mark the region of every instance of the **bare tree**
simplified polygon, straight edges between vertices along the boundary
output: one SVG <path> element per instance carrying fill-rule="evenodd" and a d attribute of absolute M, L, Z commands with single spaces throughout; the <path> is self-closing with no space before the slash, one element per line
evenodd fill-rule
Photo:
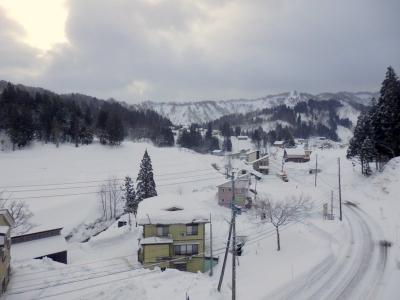
<path fill-rule="evenodd" d="M 280 243 L 280 229 L 281 227 L 290 223 L 297 222 L 304 218 L 310 212 L 312 208 L 312 204 L 309 198 L 302 195 L 296 196 L 289 197 L 282 201 L 273 201 L 271 197 L 266 196 L 262 196 L 259 207 L 261 211 L 261 216 L 266 219 L 275 227 L 277 240 L 277 251 L 280 251 L 281 248 Z"/>
<path fill-rule="evenodd" d="M 14 234 L 21 234 L 25 233 L 31 229 L 33 225 L 30 221 L 30 219 L 33 215 L 28 206 L 24 201 L 10 199 L 10 197 L 5 197 L 4 191 L 0 191 L 0 209 L 7 209 L 15 221 L 13 227 L 12 225 L 12 230 Z"/>
<path fill-rule="evenodd" d="M 99 195 L 103 217 L 106 221 L 107 220 L 115 219 L 120 212 L 122 208 L 122 190 L 119 184 L 118 178 L 111 178 L 106 183 L 102 184 L 100 188 Z"/>

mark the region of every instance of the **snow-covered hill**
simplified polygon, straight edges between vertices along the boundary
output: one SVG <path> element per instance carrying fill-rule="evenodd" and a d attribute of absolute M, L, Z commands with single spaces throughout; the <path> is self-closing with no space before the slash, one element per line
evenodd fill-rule
<path fill-rule="evenodd" d="M 315 95 L 307 93 L 299 93 L 295 91 L 273 95 L 269 95 L 261 98 L 253 99 L 241 99 L 233 100 L 211 101 L 189 102 L 180 103 L 174 102 L 155 102 L 149 101 L 141 103 L 139 107 L 152 109 L 164 116 L 169 118 L 175 124 L 187 124 L 195 122 L 198 123 L 206 122 L 217 119 L 224 115 L 235 113 L 246 113 L 283 104 L 291 107 L 300 102 L 306 101 L 310 99 L 321 100 L 327 100 L 332 99 L 339 100 L 347 105 L 346 106 L 361 104 L 368 105 L 372 97 L 377 97 L 377 93 L 362 92 L 354 93 L 347 92 L 331 93 L 323 93 Z M 358 115 L 355 115 L 351 120 L 355 119 Z"/>

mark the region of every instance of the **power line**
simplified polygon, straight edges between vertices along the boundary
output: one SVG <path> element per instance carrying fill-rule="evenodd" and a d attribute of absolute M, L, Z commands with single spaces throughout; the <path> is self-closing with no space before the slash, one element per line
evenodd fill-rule
<path fill-rule="evenodd" d="M 50 186 L 67 185 L 85 183 L 104 182 L 106 182 L 110 179 L 103 179 L 101 180 L 96 180 L 82 181 L 64 182 L 54 183 L 42 184 L 22 185 L 20 185 L 0 186 L 0 189 L 16 188 L 25 187 L 33 187 Z M 210 171 L 209 167 L 208 169 L 195 169 L 186 171 L 169 173 L 155 174 L 153 175 L 158 176 L 164 176 L 178 174 L 184 174 L 203 171 Z M 117 178 L 117 180 L 122 180 L 125 178 Z"/>
<path fill-rule="evenodd" d="M 10 200 L 26 200 L 31 199 L 48 198 L 61 197 L 72 196 L 76 196 L 92 194 L 99 194 L 99 190 L 94 192 L 89 192 L 75 193 L 61 194 L 43 195 L 37 196 L 23 197 L 19 197 L 17 198 L 11 197 Z M 220 175 L 219 177 L 211 177 L 203 179 L 192 180 L 188 181 L 177 182 L 157 185 L 157 187 L 161 187 L 174 185 L 178 185 L 186 183 L 197 182 L 210 180 L 217 179 L 221 179 Z M 104 192 L 108 192 L 110 191 L 106 191 Z"/>
<path fill-rule="evenodd" d="M 6 190 L 6 192 L 11 193 L 31 192 L 44 191 L 62 190 L 73 189 L 92 188 L 98 188 L 102 186 L 100 185 L 93 185 L 89 186 L 85 186 L 67 187 L 47 188 L 42 189 L 38 189 L 18 190 Z M 202 174 L 193 175 L 182 177 L 165 179 L 160 181 L 169 181 L 174 180 L 187 178 L 204 176 L 208 175 L 215 174 L 214 170 L 213 172 L 210 172 Z M 117 179 L 115 180 L 121 181 L 124 179 Z"/>

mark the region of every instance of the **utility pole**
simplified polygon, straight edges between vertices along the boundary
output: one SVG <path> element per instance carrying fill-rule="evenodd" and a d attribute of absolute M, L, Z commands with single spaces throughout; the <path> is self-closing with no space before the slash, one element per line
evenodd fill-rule
<path fill-rule="evenodd" d="M 235 197 L 234 184 L 234 180 L 232 180 L 232 189 L 233 193 L 232 208 L 232 300 L 236 300 L 236 229 L 235 231 L 236 208 L 234 202 Z M 232 172 L 232 177 L 233 179 L 234 175 Z"/>
<path fill-rule="evenodd" d="M 317 175 L 318 165 L 318 161 L 317 157 L 318 157 L 316 153 L 316 158 L 315 173 L 315 188 L 317 185 Z"/>
<path fill-rule="evenodd" d="M 224 275 L 226 263 L 228 253 L 230 244 L 231 237 L 232 231 L 232 224 L 233 224 L 232 220 L 231 220 L 229 232 L 227 242 L 224 258 L 222 269 L 219 281 L 218 288 L 217 290 L 220 292 Z"/>
<path fill-rule="evenodd" d="M 212 245 L 213 247 L 212 236 L 212 227 L 211 212 L 210 215 L 210 251 L 211 261 L 210 259 L 211 263 L 209 276 L 213 276 L 213 249 Z"/>
<path fill-rule="evenodd" d="M 218 291 L 220 291 L 224 275 L 227 257 L 229 250 L 230 242 L 233 230 L 234 224 L 234 201 L 235 197 L 234 180 L 234 173 L 233 171 L 231 176 L 232 186 L 232 194 L 231 207 L 232 215 L 230 224 L 230 228 L 226 247 L 223 264 L 221 273 L 218 286 Z M 232 298 L 234 294 L 234 289 L 233 280 L 232 282 Z M 232 273 L 232 281 L 234 276 Z"/>
<path fill-rule="evenodd" d="M 341 222 L 342 220 L 342 207 L 341 190 L 341 177 L 340 162 L 340 158 L 338 158 L 338 180 L 339 196 L 339 206 L 340 214 L 339 218 Z"/>
<path fill-rule="evenodd" d="M 333 190 L 331 190 L 331 217 L 333 221 Z"/>

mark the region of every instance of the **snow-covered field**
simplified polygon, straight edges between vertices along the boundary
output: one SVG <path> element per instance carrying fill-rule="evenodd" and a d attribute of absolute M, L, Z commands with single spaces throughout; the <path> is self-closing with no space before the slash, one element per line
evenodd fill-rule
<path fill-rule="evenodd" d="M 68 243 L 69 265 L 56 264 L 50 260 L 13 262 L 12 278 L 7 293 L 6 299 L 185 299 L 186 294 L 192 299 L 231 299 L 231 280 L 230 259 L 228 262 L 221 294 L 216 289 L 222 265 L 223 251 L 229 226 L 230 210 L 216 205 L 216 185 L 226 180 L 210 164 L 216 164 L 223 168 L 224 158 L 198 154 L 180 148 L 157 148 L 145 143 L 124 142 L 120 147 L 112 148 L 96 145 L 75 148 L 66 144 L 57 149 L 52 145 L 35 145 L 30 149 L 8 153 L 0 153 L 0 163 L 2 170 L 0 177 L 1 186 L 14 198 L 24 198 L 34 214 L 33 221 L 37 226 L 34 230 L 62 226 L 64 236 L 82 224 L 94 222 L 100 215 L 97 191 L 102 180 L 114 177 L 121 178 L 129 174 L 135 180 L 143 152 L 147 148 L 152 159 L 159 196 L 151 200 L 162 205 L 162 199 L 183 199 L 187 197 L 196 200 L 203 211 L 212 213 L 214 254 L 221 258 L 212 277 L 207 274 L 195 274 L 171 270 L 143 270 L 137 262 L 138 239 L 141 234 L 141 228 L 135 228 L 131 231 L 126 227 L 117 228 L 117 223 L 84 244 L 72 239 Z M 242 213 L 237 219 L 237 233 L 248 238 L 237 268 L 237 299 L 269 299 L 281 294 L 303 280 L 324 270 L 328 273 L 346 260 L 358 267 L 357 252 L 346 257 L 352 241 L 357 243 L 357 227 L 348 208 L 344 206 L 344 222 L 338 222 L 337 157 L 341 157 L 343 201 L 355 202 L 371 219 L 372 235 L 375 245 L 382 238 L 392 241 L 393 245 L 389 250 L 383 279 L 379 284 L 377 299 L 397 299 L 399 288 L 395 285 L 400 279 L 400 254 L 398 242 L 400 238 L 400 202 L 396 199 L 400 175 L 400 159 L 391 160 L 383 172 L 368 178 L 361 176 L 345 158 L 345 150 L 338 147 L 328 150 L 314 149 L 311 162 L 302 164 L 290 163 L 284 164 L 290 181 L 285 183 L 276 176 L 281 167 L 282 150 L 271 149 L 271 173 L 256 184 L 260 197 L 267 195 L 276 200 L 302 195 L 310 197 L 314 204 L 314 210 L 310 217 L 299 223 L 286 226 L 281 233 L 282 250 L 277 253 L 274 231 L 270 224 L 264 223 L 254 211 Z M 334 190 L 334 204 L 335 221 L 322 221 L 322 203 L 330 203 L 331 191 Z M 307 172 L 315 166 L 315 154 L 318 154 L 318 168 L 322 169 L 317 178 L 317 187 L 314 186 L 314 175 Z M 346 283 L 348 275 L 338 272 L 336 277 Z M 239 141 L 233 141 L 233 148 L 240 148 L 248 145 L 239 145 Z M 314 280 L 315 291 L 323 283 Z M 328 269 L 331 262 L 333 267 Z"/>

